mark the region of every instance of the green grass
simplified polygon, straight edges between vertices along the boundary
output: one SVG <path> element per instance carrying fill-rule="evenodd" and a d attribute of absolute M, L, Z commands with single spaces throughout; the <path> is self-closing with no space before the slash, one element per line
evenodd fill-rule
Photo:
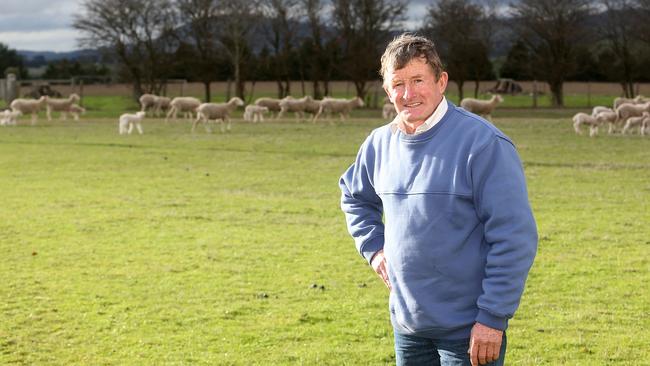
<path fill-rule="evenodd" d="M 378 120 L 358 119 L 344 124 L 236 123 L 231 133 L 189 134 L 189 124 L 146 120 L 144 136 L 118 136 L 115 118 L 91 118 L 83 122 L 56 122 L 0 128 L 0 183 L 2 190 L 0 233 L 0 365 L 388 365 L 394 363 L 391 327 L 388 320 L 387 291 L 356 252 L 339 209 L 338 177 L 353 160 L 359 145 Z M 593 139 L 573 134 L 568 118 L 537 118 L 531 111 L 527 116 L 502 118 L 495 121 L 517 144 L 525 166 L 531 200 L 540 231 L 539 251 L 518 313 L 510 323 L 508 361 L 509 365 L 643 365 L 650 359 L 648 327 L 650 235 L 650 137 L 601 135 Z"/>

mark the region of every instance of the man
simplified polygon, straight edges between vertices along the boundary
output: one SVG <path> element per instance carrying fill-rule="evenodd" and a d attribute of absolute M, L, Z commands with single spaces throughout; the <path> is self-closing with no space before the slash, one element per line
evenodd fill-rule
<path fill-rule="evenodd" d="M 355 162 L 340 178 L 341 204 L 351 234 L 360 253 L 371 265 L 390 290 L 389 306 L 395 337 L 396 360 L 398 365 L 502 365 L 505 356 L 507 324 L 518 306 L 526 278 L 536 253 L 537 239 L 536 225 L 529 204 L 522 166 L 512 141 L 489 122 L 448 102 L 444 96 L 448 78 L 432 42 L 423 37 L 403 33 L 389 44 L 381 60 L 381 73 L 386 91 L 398 114 L 392 122 L 373 131 L 361 147 Z"/>

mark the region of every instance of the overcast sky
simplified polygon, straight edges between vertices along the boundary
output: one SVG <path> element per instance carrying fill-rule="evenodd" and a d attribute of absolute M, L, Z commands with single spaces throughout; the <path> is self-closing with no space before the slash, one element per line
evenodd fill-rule
<path fill-rule="evenodd" d="M 60 52 L 76 50 L 78 47 L 77 43 L 78 33 L 72 28 L 73 14 L 80 14 L 82 0 L 0 0 L 0 42 L 12 49 L 35 51 L 55 51 Z M 410 1 L 408 13 L 410 22 L 419 25 L 423 17 L 426 7 L 430 0 Z"/>

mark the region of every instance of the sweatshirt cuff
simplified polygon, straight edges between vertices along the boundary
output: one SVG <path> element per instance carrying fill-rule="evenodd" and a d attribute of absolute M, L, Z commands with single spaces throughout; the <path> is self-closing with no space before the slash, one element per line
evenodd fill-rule
<path fill-rule="evenodd" d="M 508 318 L 504 317 L 497 316 L 483 309 L 479 309 L 479 312 L 476 321 L 488 327 L 500 330 L 506 330 L 508 323 Z"/>
<path fill-rule="evenodd" d="M 384 243 L 384 236 L 376 236 L 367 241 L 361 248 L 360 252 L 362 256 L 366 259 L 366 261 L 370 264 L 372 258 L 379 250 L 383 249 Z"/>

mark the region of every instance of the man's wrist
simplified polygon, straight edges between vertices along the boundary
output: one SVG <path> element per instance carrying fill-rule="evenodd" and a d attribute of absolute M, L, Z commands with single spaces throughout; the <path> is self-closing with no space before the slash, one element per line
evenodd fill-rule
<path fill-rule="evenodd" d="M 507 329 L 508 323 L 508 318 L 504 317 L 497 316 L 483 309 L 480 309 L 476 318 L 476 321 L 481 324 L 491 328 L 503 331 Z"/>

